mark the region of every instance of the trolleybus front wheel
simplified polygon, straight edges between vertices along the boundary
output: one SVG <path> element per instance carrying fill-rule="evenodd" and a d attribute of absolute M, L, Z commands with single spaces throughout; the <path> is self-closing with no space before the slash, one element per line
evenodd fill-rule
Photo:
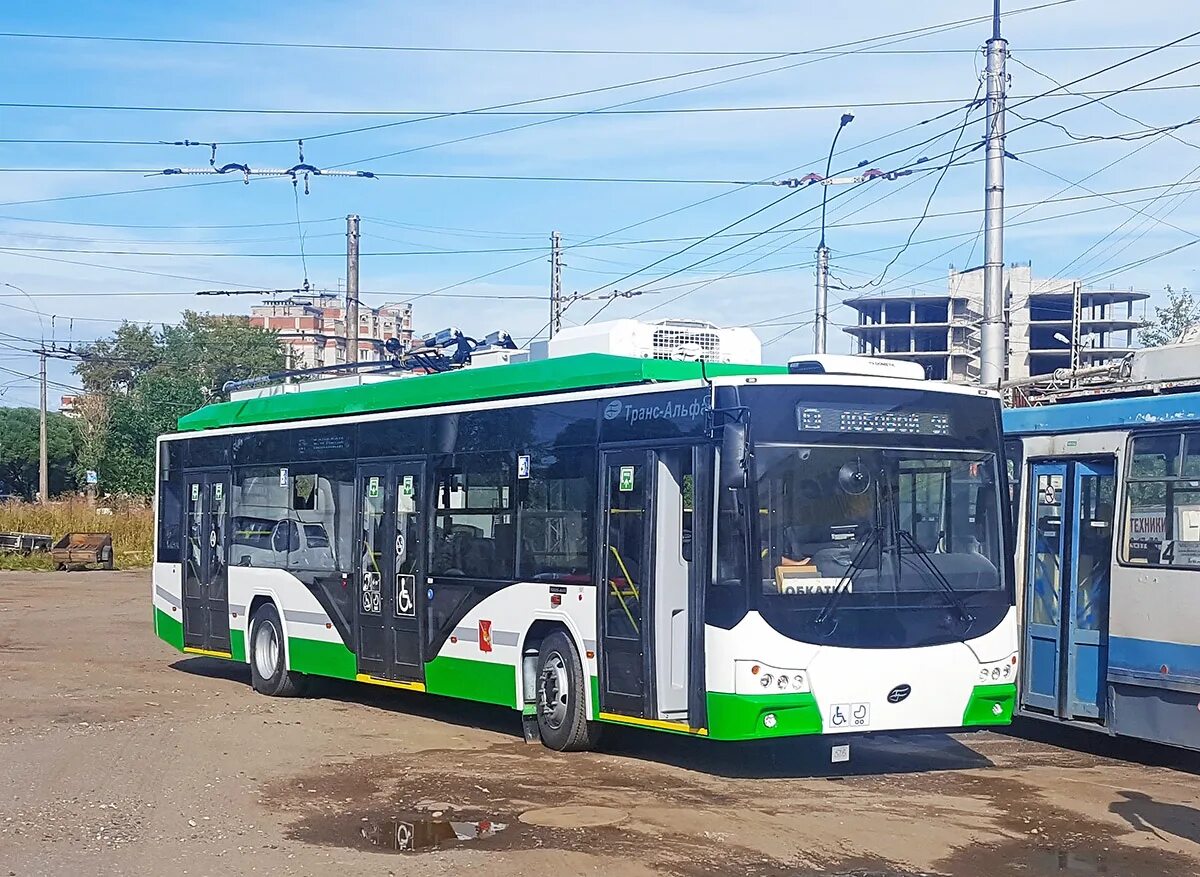
<path fill-rule="evenodd" d="M 264 695 L 280 697 L 298 696 L 303 693 L 306 681 L 304 674 L 286 670 L 281 621 L 273 603 L 266 602 L 258 608 L 251 619 L 250 632 L 250 662 L 253 688 Z"/>
<path fill-rule="evenodd" d="M 600 724 L 588 720 L 586 712 L 585 681 L 581 660 L 569 636 L 561 631 L 554 631 L 544 639 L 539 649 L 537 683 L 537 723 L 541 739 L 548 748 L 560 751 L 584 751 L 593 749 L 599 744 Z"/>

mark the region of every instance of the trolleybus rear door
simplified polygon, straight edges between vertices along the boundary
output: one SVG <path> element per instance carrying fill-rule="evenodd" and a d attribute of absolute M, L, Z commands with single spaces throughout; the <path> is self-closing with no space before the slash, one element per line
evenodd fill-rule
<path fill-rule="evenodd" d="M 421 584 L 424 569 L 422 527 L 422 464 L 398 462 L 361 465 L 359 471 L 361 550 L 355 553 L 359 564 L 357 606 L 357 650 L 359 672 L 380 679 L 396 681 L 419 681 L 424 678 L 420 631 Z"/>
<path fill-rule="evenodd" d="M 227 655 L 230 651 L 226 529 L 228 525 L 229 475 L 226 470 L 185 473 L 185 531 L 187 535 L 187 551 L 184 573 L 183 604 L 184 648 Z"/>
<path fill-rule="evenodd" d="M 644 718 L 652 677 L 650 670 L 650 632 L 653 624 L 651 611 L 654 546 L 654 454 L 644 450 L 609 452 L 604 454 L 600 495 L 602 504 L 600 549 L 601 615 L 601 711 Z"/>
<path fill-rule="evenodd" d="M 1107 674 L 1107 632 L 1108 602 L 1114 517 L 1115 481 L 1113 462 L 1074 462 L 1074 485 L 1071 520 L 1073 530 L 1070 551 L 1070 587 L 1066 628 L 1068 683 L 1068 718 L 1103 719 Z"/>
<path fill-rule="evenodd" d="M 1062 606 L 1063 600 L 1065 512 L 1067 495 L 1067 465 L 1055 463 L 1037 463 L 1032 466 L 1028 544 L 1030 548 L 1024 609 L 1025 617 L 1025 668 L 1023 702 L 1026 706 L 1058 713 L 1060 703 Z"/>

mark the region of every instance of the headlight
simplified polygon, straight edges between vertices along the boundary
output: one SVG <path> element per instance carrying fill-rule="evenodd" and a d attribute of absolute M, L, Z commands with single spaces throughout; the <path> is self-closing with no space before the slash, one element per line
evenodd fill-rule
<path fill-rule="evenodd" d="M 794 693 L 810 691 L 807 672 L 802 670 L 778 668 L 756 661 L 735 661 L 735 694 L 760 695 L 770 693 Z"/>
<path fill-rule="evenodd" d="M 1014 653 L 1004 660 L 980 665 L 977 681 L 981 683 L 992 684 L 1001 684 L 1015 681 L 1017 676 L 1017 655 Z"/>

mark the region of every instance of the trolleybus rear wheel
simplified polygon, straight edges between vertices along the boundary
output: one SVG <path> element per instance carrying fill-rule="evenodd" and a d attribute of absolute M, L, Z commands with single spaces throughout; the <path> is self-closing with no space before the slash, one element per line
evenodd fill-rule
<path fill-rule="evenodd" d="M 258 692 L 269 696 L 284 697 L 297 696 L 303 693 L 307 678 L 302 674 L 286 669 L 282 628 L 277 610 L 272 603 L 265 603 L 255 611 L 251 621 L 249 635 L 249 654 L 253 687 Z"/>

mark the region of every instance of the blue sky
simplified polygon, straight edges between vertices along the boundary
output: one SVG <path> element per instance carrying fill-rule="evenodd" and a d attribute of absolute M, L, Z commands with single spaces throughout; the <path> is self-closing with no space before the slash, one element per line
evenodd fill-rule
<path fill-rule="evenodd" d="M 988 14 L 991 0 L 905 4 L 876 0 L 850 4 L 704 2 L 511 4 L 406 2 L 268 2 L 223 6 L 122 2 L 30 3 L 5 12 L 10 32 L 389 45 L 749 52 L 753 55 L 524 55 L 257 48 L 0 38 L 3 102 L 318 111 L 316 115 L 0 108 L 0 140 L 78 139 L 218 142 L 217 161 L 282 168 L 295 164 L 299 137 L 310 164 L 392 173 L 756 180 L 820 170 L 843 108 L 857 116 L 841 136 L 835 170 L 867 161 L 885 170 L 952 149 L 964 111 L 903 131 L 953 108 L 953 103 L 869 107 L 869 103 L 972 100 L 989 26 L 984 22 L 894 44 L 907 52 L 763 58 Z M 538 250 L 558 228 L 567 246 L 565 291 L 671 287 L 612 304 L 604 316 L 675 316 L 758 324 L 764 341 L 801 326 L 766 349 L 775 361 L 810 349 L 815 219 L 820 188 L 803 190 L 730 230 L 754 233 L 778 224 L 793 233 L 765 235 L 686 271 L 678 270 L 739 240 L 716 238 L 627 280 L 621 278 L 688 245 L 659 239 L 707 235 L 787 194 L 785 189 L 758 186 L 411 179 L 316 179 L 297 197 L 290 182 L 101 172 L 207 165 L 207 147 L 0 143 L 0 168 L 59 170 L 0 172 L 0 279 L 30 295 L 1 286 L 0 404 L 36 404 L 35 361 L 23 339 L 90 340 L 108 334 L 120 319 L 173 321 L 184 308 L 247 310 L 255 298 L 196 299 L 201 288 L 296 288 L 305 278 L 296 223 L 298 205 L 310 281 L 334 289 L 344 276 L 344 216 L 357 212 L 362 218 L 362 286 L 370 303 L 414 300 L 418 330 L 457 325 L 472 334 L 504 328 L 523 338 L 545 325 L 548 266 Z M 1092 284 L 1153 290 L 1195 285 L 1193 249 L 1116 270 L 1197 238 L 1193 187 L 1164 188 L 1200 175 L 1200 131 L 1076 144 L 1060 129 L 1010 116 L 1007 261 L 1032 263 L 1035 277 L 1077 276 Z M 979 264 L 983 169 L 976 151 L 948 170 L 932 201 L 931 214 L 899 255 L 940 174 L 933 172 L 829 192 L 833 274 L 846 286 L 869 284 L 897 257 L 878 289 L 944 290 L 946 268 Z M 1019 102 L 1054 87 L 1039 72 L 1065 83 L 1137 54 L 1138 50 L 1036 51 L 1050 47 L 1159 45 L 1188 33 L 1177 0 L 1142 0 L 1136 18 L 1117 0 L 1078 1 L 1006 18 L 1013 109 L 1033 119 L 1085 102 L 1069 95 Z M 553 117 L 485 115 L 428 120 L 336 137 L 316 135 L 414 118 L 410 116 L 336 115 L 336 111 L 459 111 L 737 63 L 738 67 L 522 107 L 573 113 L 638 100 L 629 109 L 826 105 L 812 110 L 582 116 L 491 134 Z M 1055 117 L 1076 136 L 1122 134 L 1186 121 L 1197 112 L 1194 88 L 1131 92 Z M 1072 90 L 1121 89 L 1200 59 L 1200 38 L 1089 79 Z M 1200 84 L 1197 67 L 1156 80 L 1153 86 Z M 962 146 L 978 143 L 984 132 L 981 111 L 968 120 Z M 1162 188 L 1044 204 L 1047 199 L 1090 195 L 1078 185 L 1102 194 L 1158 185 Z M 598 305 L 580 301 L 566 316 L 581 323 Z M 70 385 L 69 365 L 54 363 L 53 379 Z M 848 336 L 832 331 L 831 350 L 849 350 Z M 841 306 L 830 314 L 834 324 L 850 322 L 853 313 Z M 576 250 L 573 244 L 642 223 Z"/>

